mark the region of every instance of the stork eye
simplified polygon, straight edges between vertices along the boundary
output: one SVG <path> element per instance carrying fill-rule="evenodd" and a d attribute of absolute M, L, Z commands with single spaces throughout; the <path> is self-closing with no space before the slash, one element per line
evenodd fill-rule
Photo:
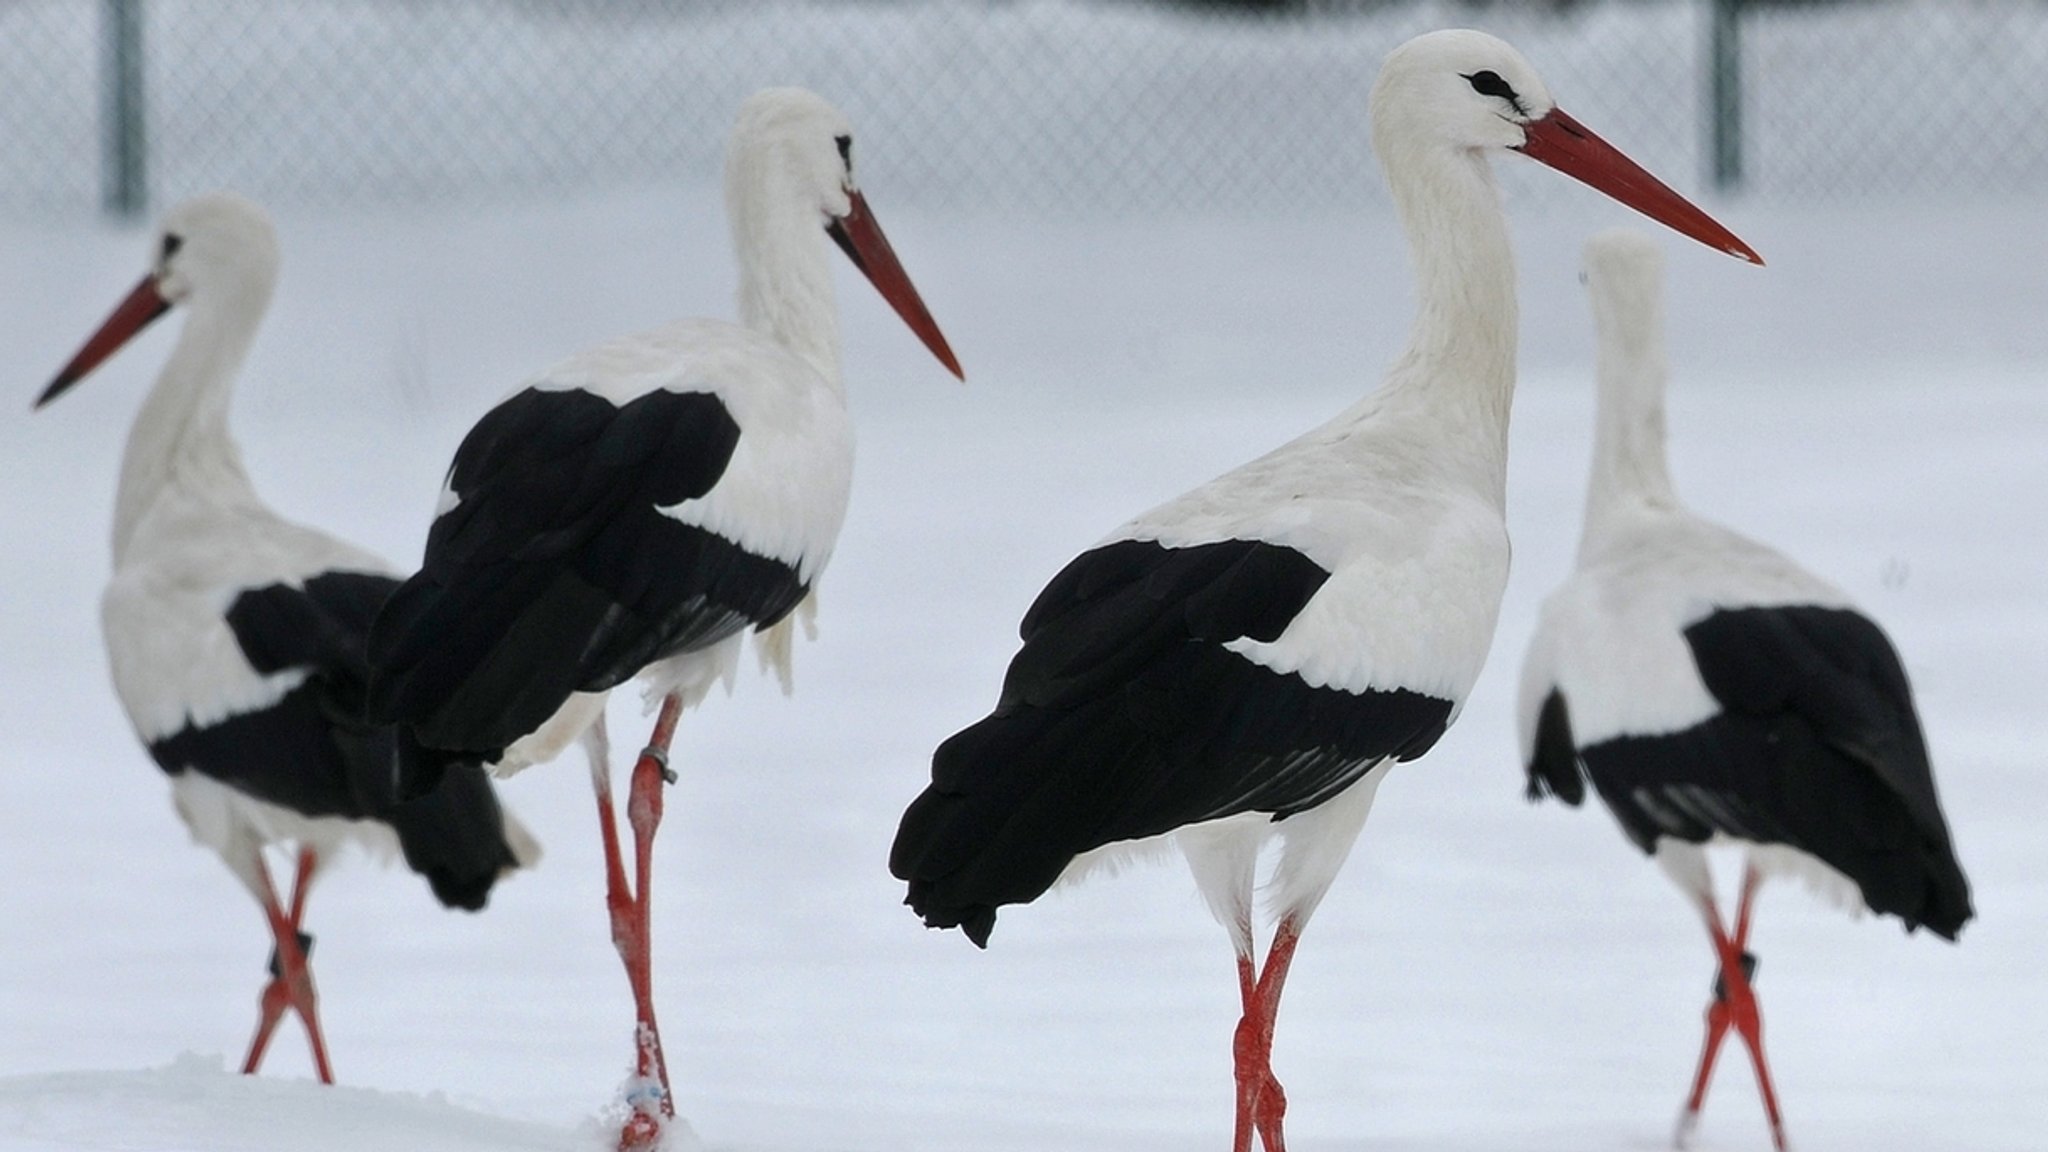
<path fill-rule="evenodd" d="M 838 150 L 846 169 L 850 174 L 852 166 L 851 153 L 853 141 L 851 137 L 846 135 L 840 135 L 835 140 Z"/>
<path fill-rule="evenodd" d="M 182 247 L 183 237 L 174 233 L 168 233 L 163 236 L 161 246 L 161 259 L 166 262 L 173 257 Z"/>
<path fill-rule="evenodd" d="M 1483 95 L 1505 99 L 1519 108 L 1520 104 L 1519 98 L 1511 86 L 1496 72 L 1488 69 L 1464 76 L 1475 91 Z"/>

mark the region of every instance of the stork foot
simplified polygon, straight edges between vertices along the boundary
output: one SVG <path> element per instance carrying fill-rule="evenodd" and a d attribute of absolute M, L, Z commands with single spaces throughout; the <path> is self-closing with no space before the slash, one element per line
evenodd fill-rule
<path fill-rule="evenodd" d="M 1680 1152 L 1687 1152 L 1692 1146 L 1693 1139 L 1697 1129 L 1699 1116 L 1696 1111 L 1686 1109 L 1681 1112 L 1673 1133 L 1672 1147 Z"/>
<path fill-rule="evenodd" d="M 661 1127 L 658 1119 L 643 1112 L 635 1111 L 626 1122 L 621 1132 L 619 1143 L 619 1152 L 652 1152 L 659 1147 L 661 1140 Z"/>

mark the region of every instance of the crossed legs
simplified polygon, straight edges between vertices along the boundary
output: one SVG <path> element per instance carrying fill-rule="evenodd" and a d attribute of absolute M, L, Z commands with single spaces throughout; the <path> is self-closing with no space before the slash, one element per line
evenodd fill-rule
<path fill-rule="evenodd" d="M 1262 970 L 1258 970 L 1248 946 L 1238 949 L 1237 962 L 1243 1013 L 1235 1032 L 1233 1046 L 1237 1094 L 1233 1152 L 1250 1152 L 1254 1129 L 1267 1152 L 1284 1152 L 1283 1120 L 1286 1108 L 1285 1093 L 1270 1068 L 1270 1055 L 1281 993 L 1299 937 L 1300 924 L 1294 916 L 1280 920 Z M 1249 941 L 1248 926 L 1240 938 Z"/>
<path fill-rule="evenodd" d="M 255 1074 L 285 1010 L 289 1008 L 300 1017 L 307 1032 L 317 1075 L 322 1083 L 334 1083 L 317 1012 L 317 998 L 307 960 L 311 937 L 301 931 L 306 898 L 319 861 L 311 847 L 300 847 L 289 910 L 280 906 L 260 847 L 254 851 L 254 870 L 261 883 L 260 898 L 267 923 L 275 941 L 270 967 L 271 979 L 261 993 L 259 1022 L 243 1065 L 243 1074 Z"/>
<path fill-rule="evenodd" d="M 1759 1007 L 1752 984 L 1757 961 L 1746 949 L 1754 897 L 1762 879 L 1753 866 L 1745 866 L 1737 914 L 1732 929 L 1724 928 L 1710 892 L 1702 897 L 1702 909 L 1717 957 L 1718 971 L 1714 986 L 1714 998 L 1707 1008 L 1705 1037 L 1695 1077 L 1678 1125 L 1674 1143 L 1685 1148 L 1697 1123 L 1720 1047 L 1731 1028 L 1740 1037 L 1751 1058 L 1775 1148 L 1784 1152 L 1787 1146 L 1775 1091 L 1764 1055 Z"/>

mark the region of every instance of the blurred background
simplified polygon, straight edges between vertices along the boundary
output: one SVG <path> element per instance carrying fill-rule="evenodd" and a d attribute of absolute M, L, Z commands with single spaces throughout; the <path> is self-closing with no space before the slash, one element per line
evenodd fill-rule
<path fill-rule="evenodd" d="M 2048 192 L 2048 4 L 2040 0 L 1550 0 L 1457 3 L 1383 0 L 952 0 L 790 3 L 716 0 L 0 0 L 0 210 L 12 214 L 136 213 L 195 192 L 228 185 L 275 206 L 508 200 L 637 181 L 714 178 L 732 111 L 747 92 L 768 83 L 804 83 L 843 105 L 868 137 L 890 141 L 864 156 L 867 179 L 899 201 L 1056 212 L 1174 208 L 1261 213 L 1352 204 L 1381 195 L 1360 121 L 1366 86 L 1387 48 L 1427 28 L 1474 23 L 1511 39 L 1554 80 L 1561 103 L 1676 182 L 1796 201 Z"/>

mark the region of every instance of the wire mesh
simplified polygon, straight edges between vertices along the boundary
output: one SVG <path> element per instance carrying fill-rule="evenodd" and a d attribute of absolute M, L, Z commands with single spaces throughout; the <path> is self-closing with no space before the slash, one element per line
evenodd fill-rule
<path fill-rule="evenodd" d="M 861 133 L 863 174 L 899 200 L 1057 213 L 1148 210 L 1283 211 L 1343 205 L 1381 196 L 1363 120 L 1366 90 L 1387 49 L 1432 26 L 1479 25 L 1516 42 L 1548 78 L 1563 105 L 1682 188 L 1703 184 L 1708 167 L 1707 0 L 1592 3 L 1317 3 L 1278 9 L 1076 2 L 725 3 L 700 0 L 133 0 L 142 7 L 146 188 L 153 203 L 224 186 L 276 203 L 363 204 L 542 196 L 621 182 L 715 179 L 732 113 L 748 91 L 773 82 L 807 84 L 846 108 Z M 1751 0 L 1742 11 L 1746 192 L 1779 199 L 2048 193 L 2048 1 L 2014 0 L 1764 4 Z M 101 204 L 106 133 L 103 32 L 109 0 L 0 0 L 0 211 L 86 213 Z"/>

